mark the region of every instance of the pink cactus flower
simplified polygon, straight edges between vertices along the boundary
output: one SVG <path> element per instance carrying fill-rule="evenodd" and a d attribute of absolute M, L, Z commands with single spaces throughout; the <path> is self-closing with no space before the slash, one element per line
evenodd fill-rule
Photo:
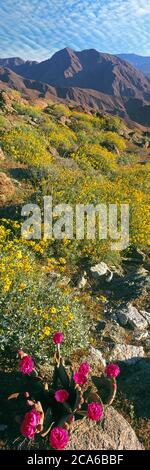
<path fill-rule="evenodd" d="M 29 355 L 25 355 L 21 358 L 19 366 L 20 367 L 20 371 L 24 374 L 25 374 L 29 375 L 32 371 L 34 367 L 34 363 L 32 357 Z"/>
<path fill-rule="evenodd" d="M 79 372 L 75 372 L 73 376 L 74 380 L 76 383 L 77 384 L 81 386 L 82 386 L 86 383 L 87 379 L 86 375 L 78 371 Z"/>
<path fill-rule="evenodd" d="M 55 333 L 54 333 L 53 337 L 53 341 L 56 345 L 61 344 L 64 338 L 64 336 L 62 332 L 57 332 Z"/>
<path fill-rule="evenodd" d="M 119 366 L 113 363 L 111 363 L 106 367 L 105 372 L 107 376 L 107 377 L 111 378 L 115 378 L 120 374 L 120 370 Z"/>
<path fill-rule="evenodd" d="M 67 401 L 67 400 L 69 397 L 69 393 L 64 389 L 60 389 L 55 392 L 55 397 L 56 401 L 62 403 L 66 401 Z"/>
<path fill-rule="evenodd" d="M 25 425 L 27 424 L 23 422 L 20 428 L 20 431 L 22 435 L 30 440 L 34 438 L 35 437 L 36 429 L 35 427 L 34 429 L 34 427 L 30 425 Z"/>
<path fill-rule="evenodd" d="M 33 408 L 33 409 L 25 414 L 24 419 L 21 425 L 20 430 L 21 434 L 29 439 L 30 439 L 34 438 L 36 432 L 36 428 L 40 421 L 41 414 L 34 409 L 36 408 Z"/>
<path fill-rule="evenodd" d="M 97 402 L 93 402 L 88 405 L 88 409 L 87 414 L 90 419 L 94 421 L 98 421 L 102 418 L 103 414 L 103 408 L 101 404 Z"/>
<path fill-rule="evenodd" d="M 63 450 L 67 445 L 69 441 L 69 435 L 67 430 L 61 427 L 57 427 L 53 428 L 50 434 L 50 444 L 52 448 L 59 450 Z"/>
<path fill-rule="evenodd" d="M 79 373 L 80 373 L 86 376 L 90 373 L 90 366 L 87 362 L 83 362 L 83 364 L 82 362 L 79 368 Z"/>

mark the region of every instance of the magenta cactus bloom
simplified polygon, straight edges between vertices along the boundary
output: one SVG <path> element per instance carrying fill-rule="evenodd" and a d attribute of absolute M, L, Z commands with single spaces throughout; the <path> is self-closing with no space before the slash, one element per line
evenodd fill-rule
<path fill-rule="evenodd" d="M 69 393 L 64 389 L 60 389 L 56 391 L 54 396 L 55 396 L 56 401 L 62 403 L 66 401 L 67 401 L 67 400 L 69 397 Z"/>
<path fill-rule="evenodd" d="M 24 419 L 21 425 L 20 430 L 21 434 L 29 439 L 35 438 L 34 437 L 36 432 L 36 428 L 39 423 L 41 415 L 34 407 L 33 409 L 25 414 Z"/>
<path fill-rule="evenodd" d="M 57 427 L 53 428 L 50 434 L 50 444 L 52 448 L 59 450 L 63 450 L 67 445 L 69 441 L 69 435 L 67 430 L 61 427 Z"/>
<path fill-rule="evenodd" d="M 80 373 L 86 376 L 90 373 L 90 366 L 87 362 L 83 362 L 83 364 L 82 362 L 79 368 L 79 373 Z"/>
<path fill-rule="evenodd" d="M 64 336 L 62 332 L 56 332 L 55 334 L 54 332 L 53 339 L 54 344 L 58 345 L 61 344 L 64 338 Z"/>
<path fill-rule="evenodd" d="M 34 427 L 30 425 L 25 425 L 27 424 L 23 422 L 20 428 L 20 431 L 23 436 L 28 438 L 30 440 L 34 438 L 35 437 L 36 429 L 35 427 L 34 429 Z"/>
<path fill-rule="evenodd" d="M 76 372 L 75 372 L 73 376 L 74 380 L 76 383 L 77 384 L 81 386 L 85 384 L 87 380 L 87 379 L 86 375 L 78 371 Z"/>
<path fill-rule="evenodd" d="M 98 421 L 102 418 L 103 414 L 103 408 L 101 404 L 97 402 L 91 402 L 88 406 L 87 414 L 90 419 L 94 421 Z"/>
<path fill-rule="evenodd" d="M 115 378 L 120 374 L 120 370 L 119 366 L 113 363 L 111 363 L 106 367 L 105 372 L 107 376 L 107 377 L 111 378 Z"/>
<path fill-rule="evenodd" d="M 23 374 L 29 375 L 32 371 L 34 367 L 34 363 L 32 357 L 29 355 L 25 355 L 21 358 L 19 366 L 20 370 Z"/>

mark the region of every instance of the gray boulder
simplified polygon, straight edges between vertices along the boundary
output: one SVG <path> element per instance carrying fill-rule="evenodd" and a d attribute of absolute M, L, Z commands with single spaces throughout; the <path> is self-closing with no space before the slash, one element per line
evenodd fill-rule
<path fill-rule="evenodd" d="M 110 361 L 124 361 L 128 363 L 129 364 L 134 364 L 142 358 L 140 357 L 144 357 L 144 350 L 142 346 L 136 346 L 124 344 L 117 344 L 113 349 L 111 352 Z"/>
<path fill-rule="evenodd" d="M 148 325 L 150 325 L 150 312 L 148 312 L 144 310 L 140 310 L 140 313 L 144 319 L 148 322 Z"/>
<path fill-rule="evenodd" d="M 100 351 L 92 346 L 90 346 L 89 351 L 89 356 L 88 358 L 90 362 L 91 364 L 91 362 L 95 364 L 97 363 L 101 363 L 104 369 L 106 366 L 106 361 L 101 352 L 102 351 Z"/>
<path fill-rule="evenodd" d="M 115 322 L 111 321 L 112 322 L 107 322 L 104 329 L 101 334 L 101 338 L 109 343 L 125 343 L 126 341 L 126 332 L 124 328 L 119 325 Z"/>
<path fill-rule="evenodd" d="M 103 424 L 101 426 L 101 422 L 97 423 L 87 419 L 75 422 L 70 439 L 69 445 L 67 446 L 67 450 L 99 450 L 97 451 L 105 450 L 103 451 L 112 450 L 143 450 L 144 448 L 138 439 L 134 431 L 130 425 L 113 407 L 106 408 Z"/>
<path fill-rule="evenodd" d="M 113 277 L 113 273 L 112 272 L 105 262 L 100 262 L 100 263 L 96 265 L 91 267 L 90 270 L 91 276 L 92 274 L 93 279 L 98 280 L 101 278 L 101 277 L 106 279 L 108 283 L 112 278 Z"/>
<path fill-rule="evenodd" d="M 134 329 L 141 330 L 143 330 L 147 328 L 148 326 L 148 321 L 139 312 L 136 307 L 135 307 L 130 304 L 128 304 L 127 307 L 122 308 L 120 311 L 116 312 L 117 318 L 119 322 L 122 326 L 124 326 L 128 325 Z"/>
<path fill-rule="evenodd" d="M 86 287 L 87 281 L 87 274 L 85 270 L 83 274 L 83 275 L 79 281 L 78 284 L 78 288 L 80 289 L 84 289 L 85 285 Z"/>
<path fill-rule="evenodd" d="M 141 267 L 136 270 L 137 271 L 127 273 L 127 274 L 120 278 L 115 276 L 112 280 L 110 287 L 116 298 L 117 299 L 126 299 L 129 301 L 138 297 L 145 294 L 146 292 L 150 290 L 150 277 L 149 273 L 145 268 Z"/>

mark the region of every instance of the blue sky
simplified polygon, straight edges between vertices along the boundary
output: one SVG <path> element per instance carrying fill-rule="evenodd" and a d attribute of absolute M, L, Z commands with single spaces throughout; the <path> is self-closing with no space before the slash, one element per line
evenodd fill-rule
<path fill-rule="evenodd" d="M 88 48 L 94 48 L 103 52 L 114 53 L 133 52 L 140 55 L 150 55 L 150 0 L 112 0 L 4 0 L 0 0 L 0 57 L 18 56 L 27 59 L 42 60 L 49 57 L 58 50 L 67 47 L 73 48 L 75 50 L 80 50 Z"/>

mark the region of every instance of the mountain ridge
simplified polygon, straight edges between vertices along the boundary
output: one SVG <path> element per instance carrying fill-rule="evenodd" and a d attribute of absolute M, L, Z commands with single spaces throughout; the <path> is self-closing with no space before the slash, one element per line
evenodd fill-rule
<path fill-rule="evenodd" d="M 150 56 L 144 56 L 133 53 L 116 53 L 112 54 L 107 54 L 111 56 L 113 56 L 112 55 L 117 57 L 128 62 L 129 63 L 138 70 L 148 77 L 150 76 Z M 51 56 L 51 57 L 47 59 L 43 59 L 41 62 L 36 60 L 27 59 L 23 59 L 20 57 L 5 57 L 0 59 L 0 66 L 8 67 L 9 68 L 14 71 L 18 71 L 14 69 L 17 68 L 15 67 L 22 66 L 24 70 L 24 66 L 34 65 L 42 63 L 50 60 L 53 56 Z M 64 50 L 67 49 L 65 50 L 71 51 L 72 49 L 68 47 L 64 48 Z M 88 50 L 96 50 L 94 49 L 85 49 L 85 51 Z M 74 51 L 77 52 L 83 52 L 81 51 Z M 101 54 L 106 54 L 102 52 L 101 52 Z M 56 53 L 59 52 L 58 50 Z M 20 71 L 21 73 L 21 68 Z"/>
<path fill-rule="evenodd" d="M 119 57 L 124 60 L 125 60 L 135 67 L 138 70 L 142 72 L 145 76 L 150 77 L 150 56 L 142 56 L 135 54 L 129 54 L 125 53 L 123 54 L 117 54 L 117 57 Z"/>
<path fill-rule="evenodd" d="M 1 67 L 0 80 L 4 82 L 4 78 L 8 73 L 8 83 L 13 87 L 25 88 L 36 90 L 43 95 L 51 95 L 59 99 L 76 102 L 78 106 L 96 111 L 109 112 L 113 114 L 119 113 L 124 118 L 128 117 L 132 120 L 146 126 L 150 126 L 150 79 L 139 72 L 130 64 L 124 60 L 116 56 L 99 52 L 94 49 L 88 49 L 76 52 L 69 48 L 64 48 L 54 54 L 51 58 L 39 63 L 31 61 L 22 62 L 21 58 L 11 58 L 11 65 L 6 58 L 5 62 L 8 71 L 8 65 L 21 74 L 11 71 L 17 75 L 11 76 L 11 72 L 4 72 Z M 1 58 L 0 65 L 3 62 Z"/>

